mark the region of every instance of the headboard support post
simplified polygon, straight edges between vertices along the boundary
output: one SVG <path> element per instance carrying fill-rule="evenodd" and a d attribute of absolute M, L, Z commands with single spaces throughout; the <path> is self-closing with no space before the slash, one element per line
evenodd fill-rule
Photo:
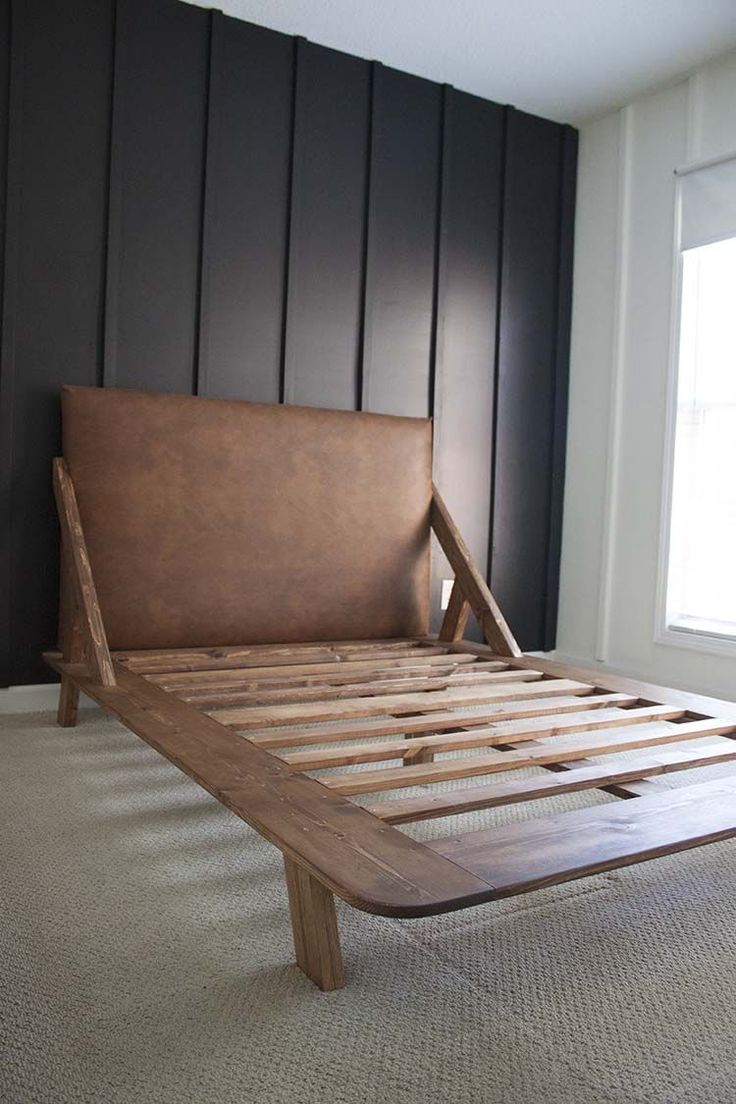
<path fill-rule="evenodd" d="M 436 486 L 432 490 L 431 525 L 446 556 L 456 575 L 451 601 L 442 628 L 441 639 L 456 639 L 455 632 L 461 637 L 467 618 L 467 608 L 462 598 L 476 616 L 486 641 L 494 650 L 495 654 L 519 657 L 522 653 L 486 582 L 476 565 Z"/>
<path fill-rule="evenodd" d="M 85 662 L 93 678 L 102 686 L 113 686 L 116 681 L 88 555 L 74 487 L 65 462 L 61 457 L 53 460 L 53 485 L 61 531 L 60 644 L 65 660 L 75 663 Z M 62 677 L 62 691 L 59 708 L 59 722 L 66 726 L 75 724 L 78 695 L 69 679 Z"/>

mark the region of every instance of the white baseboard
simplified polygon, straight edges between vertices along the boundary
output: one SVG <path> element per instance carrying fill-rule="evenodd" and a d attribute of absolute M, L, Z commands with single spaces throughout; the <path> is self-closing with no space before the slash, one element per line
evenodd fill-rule
<path fill-rule="evenodd" d="M 59 694 L 59 683 L 15 686 L 0 690 L 0 714 L 15 714 L 44 711 L 55 711 L 57 707 Z M 80 708 L 96 707 L 96 703 L 82 694 L 80 698 Z"/>

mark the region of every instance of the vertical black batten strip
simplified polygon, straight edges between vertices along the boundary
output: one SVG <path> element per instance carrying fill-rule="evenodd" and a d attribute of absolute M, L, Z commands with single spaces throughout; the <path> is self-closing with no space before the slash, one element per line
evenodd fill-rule
<path fill-rule="evenodd" d="M 436 209 L 433 294 L 432 299 L 432 321 L 428 383 L 428 409 L 432 417 L 437 417 L 436 402 L 436 372 L 442 370 L 446 273 L 444 262 L 446 254 L 447 228 L 445 215 L 449 193 L 449 160 L 448 149 L 450 133 L 452 87 L 443 83 L 438 123 L 439 130 L 438 153 L 438 175 Z"/>
<path fill-rule="evenodd" d="M 543 626 L 544 650 L 555 648 L 559 597 L 559 582 L 562 534 L 569 382 L 569 363 L 571 331 L 574 228 L 578 133 L 572 127 L 564 126 L 560 134 L 559 205 L 558 238 L 557 329 L 554 356 L 554 370 L 553 429 L 550 454 L 551 483 L 549 507 L 547 581 Z"/>
<path fill-rule="evenodd" d="M 108 212 L 106 248 L 106 266 L 104 296 L 104 322 L 102 386 L 115 387 L 117 372 L 118 321 L 119 315 L 119 268 L 121 241 L 122 187 L 121 165 L 122 161 L 121 150 L 125 122 L 124 115 L 123 69 L 122 60 L 124 53 L 126 37 L 126 17 L 128 0 L 116 0 L 114 44 L 112 103 L 109 163 Z"/>
<path fill-rule="evenodd" d="M 362 323 L 362 342 L 360 362 L 360 394 L 357 410 L 370 410 L 370 398 L 373 334 L 373 302 L 375 293 L 372 258 L 371 237 L 372 229 L 375 225 L 375 192 L 373 175 L 375 167 L 375 152 L 380 136 L 380 130 L 377 124 L 377 105 L 381 90 L 382 64 L 373 60 L 371 67 L 369 150 L 367 167 L 368 179 L 366 201 L 366 222 L 364 256 L 364 277 Z"/>
<path fill-rule="evenodd" d="M 375 72 L 378 62 L 372 61 L 370 65 L 367 110 L 366 139 L 366 155 L 364 189 L 363 237 L 362 242 L 360 300 L 361 305 L 359 324 L 358 343 L 359 351 L 356 378 L 355 410 L 360 411 L 363 407 L 364 372 L 366 325 L 368 248 L 371 202 L 371 179 L 373 155 L 373 105 Z"/>
<path fill-rule="evenodd" d="M 292 222 L 294 214 L 295 196 L 295 163 L 299 70 L 299 59 L 301 44 L 306 40 L 300 36 L 296 36 L 293 40 L 292 93 L 290 149 L 289 151 L 289 184 L 288 188 L 283 292 L 281 356 L 279 390 L 279 403 L 289 402 L 289 394 L 293 394 L 293 377 L 289 378 L 289 303 L 292 286 L 291 274 L 292 252 Z"/>
<path fill-rule="evenodd" d="M 223 15 L 220 11 L 210 10 L 208 20 L 208 39 L 207 70 L 205 86 L 205 112 L 201 180 L 201 199 L 199 233 L 197 303 L 194 346 L 195 350 L 195 362 L 193 366 L 192 392 L 196 395 L 207 394 L 209 338 L 207 311 L 208 305 L 208 267 L 207 184 L 210 146 L 215 140 L 216 114 L 213 110 L 212 84 L 214 67 L 213 60 Z"/>
<path fill-rule="evenodd" d="M 496 309 L 496 324 L 493 371 L 494 382 L 493 389 L 493 405 L 491 423 L 493 436 L 491 454 L 491 489 L 489 517 L 488 554 L 486 580 L 491 586 L 494 545 L 495 491 L 497 456 L 497 432 L 500 362 L 501 317 L 503 303 L 503 280 L 504 242 L 508 141 L 510 105 L 504 105 L 503 113 L 501 143 L 501 158 L 497 266 Z"/>
<path fill-rule="evenodd" d="M 11 622 L 13 524 L 12 502 L 14 449 L 15 357 L 15 313 L 18 282 L 22 137 L 22 104 L 23 100 L 25 3 L 21 0 L 15 0 L 11 7 L 9 45 L 7 150 L 3 274 L 2 331 L 0 350 L 0 514 L 7 521 L 0 528 L 0 557 L 2 584 L 0 599 L 0 686 L 6 687 L 10 683 L 13 628 Z"/>
<path fill-rule="evenodd" d="M 115 77 L 118 27 L 119 21 L 118 12 L 119 0 L 115 0 L 113 6 L 110 69 L 110 107 L 107 137 L 107 192 L 105 197 L 104 218 L 104 239 L 102 243 L 102 258 L 100 311 L 98 335 L 98 362 L 96 368 L 96 382 L 99 387 L 104 386 L 105 360 L 105 347 L 107 327 L 107 298 L 108 290 L 107 281 L 109 250 L 110 186 L 112 167 L 113 124 Z"/>

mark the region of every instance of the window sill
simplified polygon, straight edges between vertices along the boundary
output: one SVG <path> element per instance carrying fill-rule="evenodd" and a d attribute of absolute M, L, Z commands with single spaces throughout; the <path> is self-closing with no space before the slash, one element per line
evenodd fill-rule
<path fill-rule="evenodd" d="M 718 655 L 725 655 L 736 659 L 736 635 L 716 632 L 702 628 L 667 625 L 657 632 L 654 643 Z"/>

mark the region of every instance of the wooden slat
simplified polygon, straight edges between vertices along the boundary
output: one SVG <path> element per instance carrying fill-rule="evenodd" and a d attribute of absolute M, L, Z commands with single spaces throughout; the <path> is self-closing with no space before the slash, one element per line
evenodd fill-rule
<path fill-rule="evenodd" d="M 725 735 L 736 731 L 732 721 L 702 720 L 677 724 L 666 722 L 635 726 L 630 729 L 609 731 L 572 738 L 563 738 L 536 748 L 511 751 L 501 757 L 480 755 L 445 760 L 432 764 L 356 772 L 346 772 L 320 779 L 323 785 L 345 795 L 367 793 L 452 780 L 546 764 L 554 764 L 591 755 L 600 755 L 692 739 L 702 736 Z"/>
<path fill-rule="evenodd" d="M 615 765 L 610 762 L 604 764 L 594 763 L 564 772 L 475 786 L 449 792 L 396 799 L 363 805 L 372 814 L 392 824 L 408 823 L 540 799 L 593 788 L 602 788 L 675 772 L 714 765 L 736 759 L 736 746 L 732 740 L 722 738 L 715 745 L 702 741 L 704 747 L 699 750 L 666 749 L 643 756 L 635 762 Z"/>
<path fill-rule="evenodd" d="M 437 488 L 433 486 L 433 497 L 431 511 L 431 525 L 446 556 L 455 573 L 456 581 L 478 620 L 485 638 L 499 655 L 520 656 L 521 651 L 486 582 L 477 567 Z"/>
<path fill-rule="evenodd" d="M 290 678 L 273 678 L 236 682 L 220 687 L 179 687 L 169 688 L 182 700 L 200 705 L 213 704 L 220 705 L 237 704 L 256 691 L 264 693 L 271 690 L 284 690 L 293 691 L 295 695 L 301 690 L 319 692 L 319 688 L 332 687 L 354 688 L 361 693 L 367 684 L 373 684 L 380 693 L 387 687 L 401 691 L 406 685 L 415 690 L 420 682 L 435 685 L 444 680 L 450 680 L 451 684 L 477 681 L 473 676 L 490 672 L 501 675 L 504 664 L 479 662 L 474 664 L 427 667 L 392 668 L 386 671 L 315 676 L 298 676 Z M 512 673 L 512 680 L 517 677 L 524 679 L 524 671 Z M 412 687 L 412 679 L 418 684 Z"/>
<path fill-rule="evenodd" d="M 410 717 L 386 718 L 296 730 L 287 729 L 248 733 L 248 739 L 264 748 L 283 748 L 402 734 L 436 732 L 449 729 L 470 728 L 515 719 L 562 715 L 566 713 L 600 709 L 615 706 L 623 707 L 637 704 L 638 698 L 620 694 L 605 694 L 580 697 L 568 697 L 512 702 L 480 710 L 461 710 Z"/>
<path fill-rule="evenodd" d="M 140 664 L 164 662 L 207 662 L 211 659 L 229 658 L 250 660 L 254 657 L 280 653 L 305 654 L 338 648 L 343 651 L 360 651 L 383 650 L 392 648 L 423 647 L 436 641 L 433 636 L 419 637 L 394 637 L 390 638 L 335 640 L 300 642 L 254 643 L 238 645 L 210 646 L 192 648 L 121 650 L 115 652 L 116 661 L 132 668 Z"/>
<path fill-rule="evenodd" d="M 449 656 L 445 648 L 432 649 L 428 648 L 420 652 L 413 652 L 407 656 L 399 655 L 394 652 L 390 657 L 367 660 L 343 660 L 292 664 L 272 663 L 266 666 L 222 668 L 188 672 L 169 672 L 144 674 L 150 681 L 170 689 L 186 686 L 225 686 L 245 680 L 280 677 L 285 678 L 310 676 L 320 677 L 330 674 L 349 674 L 411 667 L 432 669 L 435 665 L 454 663 L 474 664 L 479 658 L 472 654 L 453 653 Z"/>
<path fill-rule="evenodd" d="M 131 652 L 115 652 L 115 660 L 137 673 L 144 674 L 177 673 L 204 670 L 315 663 L 338 660 L 406 657 L 430 654 L 445 654 L 447 649 L 421 641 L 405 640 L 390 642 L 328 642 L 321 644 L 289 645 L 255 645 L 191 650 L 179 649 L 171 651 Z"/>
<path fill-rule="evenodd" d="M 551 679 L 540 683 L 525 684 L 503 683 L 491 686 L 400 695 L 389 695 L 375 699 L 357 698 L 333 702 L 273 706 L 265 708 L 240 708 L 212 711 L 220 723 L 243 730 L 264 728 L 281 725 L 293 725 L 355 717 L 366 717 L 388 713 L 397 714 L 441 710 L 447 707 L 520 700 L 526 698 L 543 698 L 567 695 L 584 695 L 592 693 L 595 688 L 591 684 L 568 680 Z"/>
<path fill-rule="evenodd" d="M 602 710 L 603 716 L 590 715 L 569 720 L 550 722 L 549 718 L 541 718 L 527 722 L 509 722 L 487 727 L 412 738 L 411 751 L 428 750 L 434 754 L 490 746 L 514 745 L 539 739 L 599 729 L 634 725 L 656 720 L 675 720 L 685 715 L 682 710 L 665 706 L 653 706 L 619 711 L 611 720 L 608 710 Z M 407 751 L 406 740 L 389 740 L 381 743 L 355 744 L 345 747 L 283 754 L 280 758 L 294 769 L 311 770 L 403 758 Z"/>
<path fill-rule="evenodd" d="M 263 706 L 272 704 L 325 701 L 363 697 L 378 697 L 400 693 L 413 693 L 421 691 L 438 691 L 458 686 L 482 686 L 499 682 L 533 682 L 543 679 L 540 673 L 526 670 L 492 673 L 476 671 L 474 664 L 471 670 L 442 677 L 422 677 L 361 683 L 351 683 L 341 686 L 320 685 L 309 687 L 260 688 L 234 693 L 229 690 L 222 689 L 204 694 L 200 692 L 176 693 L 180 699 L 196 704 L 201 708 L 207 706 L 213 709 L 219 709 L 231 706 Z"/>
<path fill-rule="evenodd" d="M 610 691 L 636 694 L 643 703 L 657 703 L 666 702 L 681 707 L 694 717 L 704 717 L 715 716 L 736 721 L 736 702 L 712 698 L 605 672 L 596 672 L 596 680 L 599 686 Z M 523 656 L 518 658 L 510 657 L 505 661 L 511 666 L 522 668 L 533 666 L 545 671 L 549 676 L 568 677 L 588 677 L 591 673 L 588 669 L 535 656 Z M 661 791 L 661 786 L 657 779 L 647 779 L 605 788 L 608 792 L 622 798 L 632 798 L 649 795 Z M 453 648 L 462 647 L 463 652 L 472 652 L 480 659 L 489 660 L 494 656 L 490 648 L 471 641 L 462 641 L 449 646 Z"/>
<path fill-rule="evenodd" d="M 126 725 L 333 892 L 357 908 L 383 915 L 408 917 L 428 915 L 464 907 L 493 898 L 493 890 L 481 880 L 461 870 L 397 830 L 381 823 L 354 803 L 325 790 L 317 781 L 293 772 L 270 755 L 124 667 L 116 663 L 117 686 L 103 687 L 73 671 L 81 689 Z M 69 673 L 57 653 L 49 653 L 44 658 L 60 673 Z"/>
<path fill-rule="evenodd" d="M 736 700 L 718 699 L 603 671 L 596 670 L 595 674 L 589 669 L 534 655 L 523 655 L 519 657 L 502 657 L 510 666 L 520 668 L 529 667 L 541 670 L 553 677 L 580 679 L 590 679 L 594 677 L 597 685 L 610 691 L 632 694 L 645 701 L 677 705 L 694 714 L 736 719 Z M 497 657 L 491 649 L 472 641 L 463 640 L 447 646 L 450 650 L 473 654 L 482 660 L 491 660 Z"/>
<path fill-rule="evenodd" d="M 575 811 L 429 843 L 433 850 L 494 885 L 499 896 L 510 896 L 602 871 L 636 863 L 736 835 L 736 775 L 728 778 L 665 791 L 654 796 Z"/>

